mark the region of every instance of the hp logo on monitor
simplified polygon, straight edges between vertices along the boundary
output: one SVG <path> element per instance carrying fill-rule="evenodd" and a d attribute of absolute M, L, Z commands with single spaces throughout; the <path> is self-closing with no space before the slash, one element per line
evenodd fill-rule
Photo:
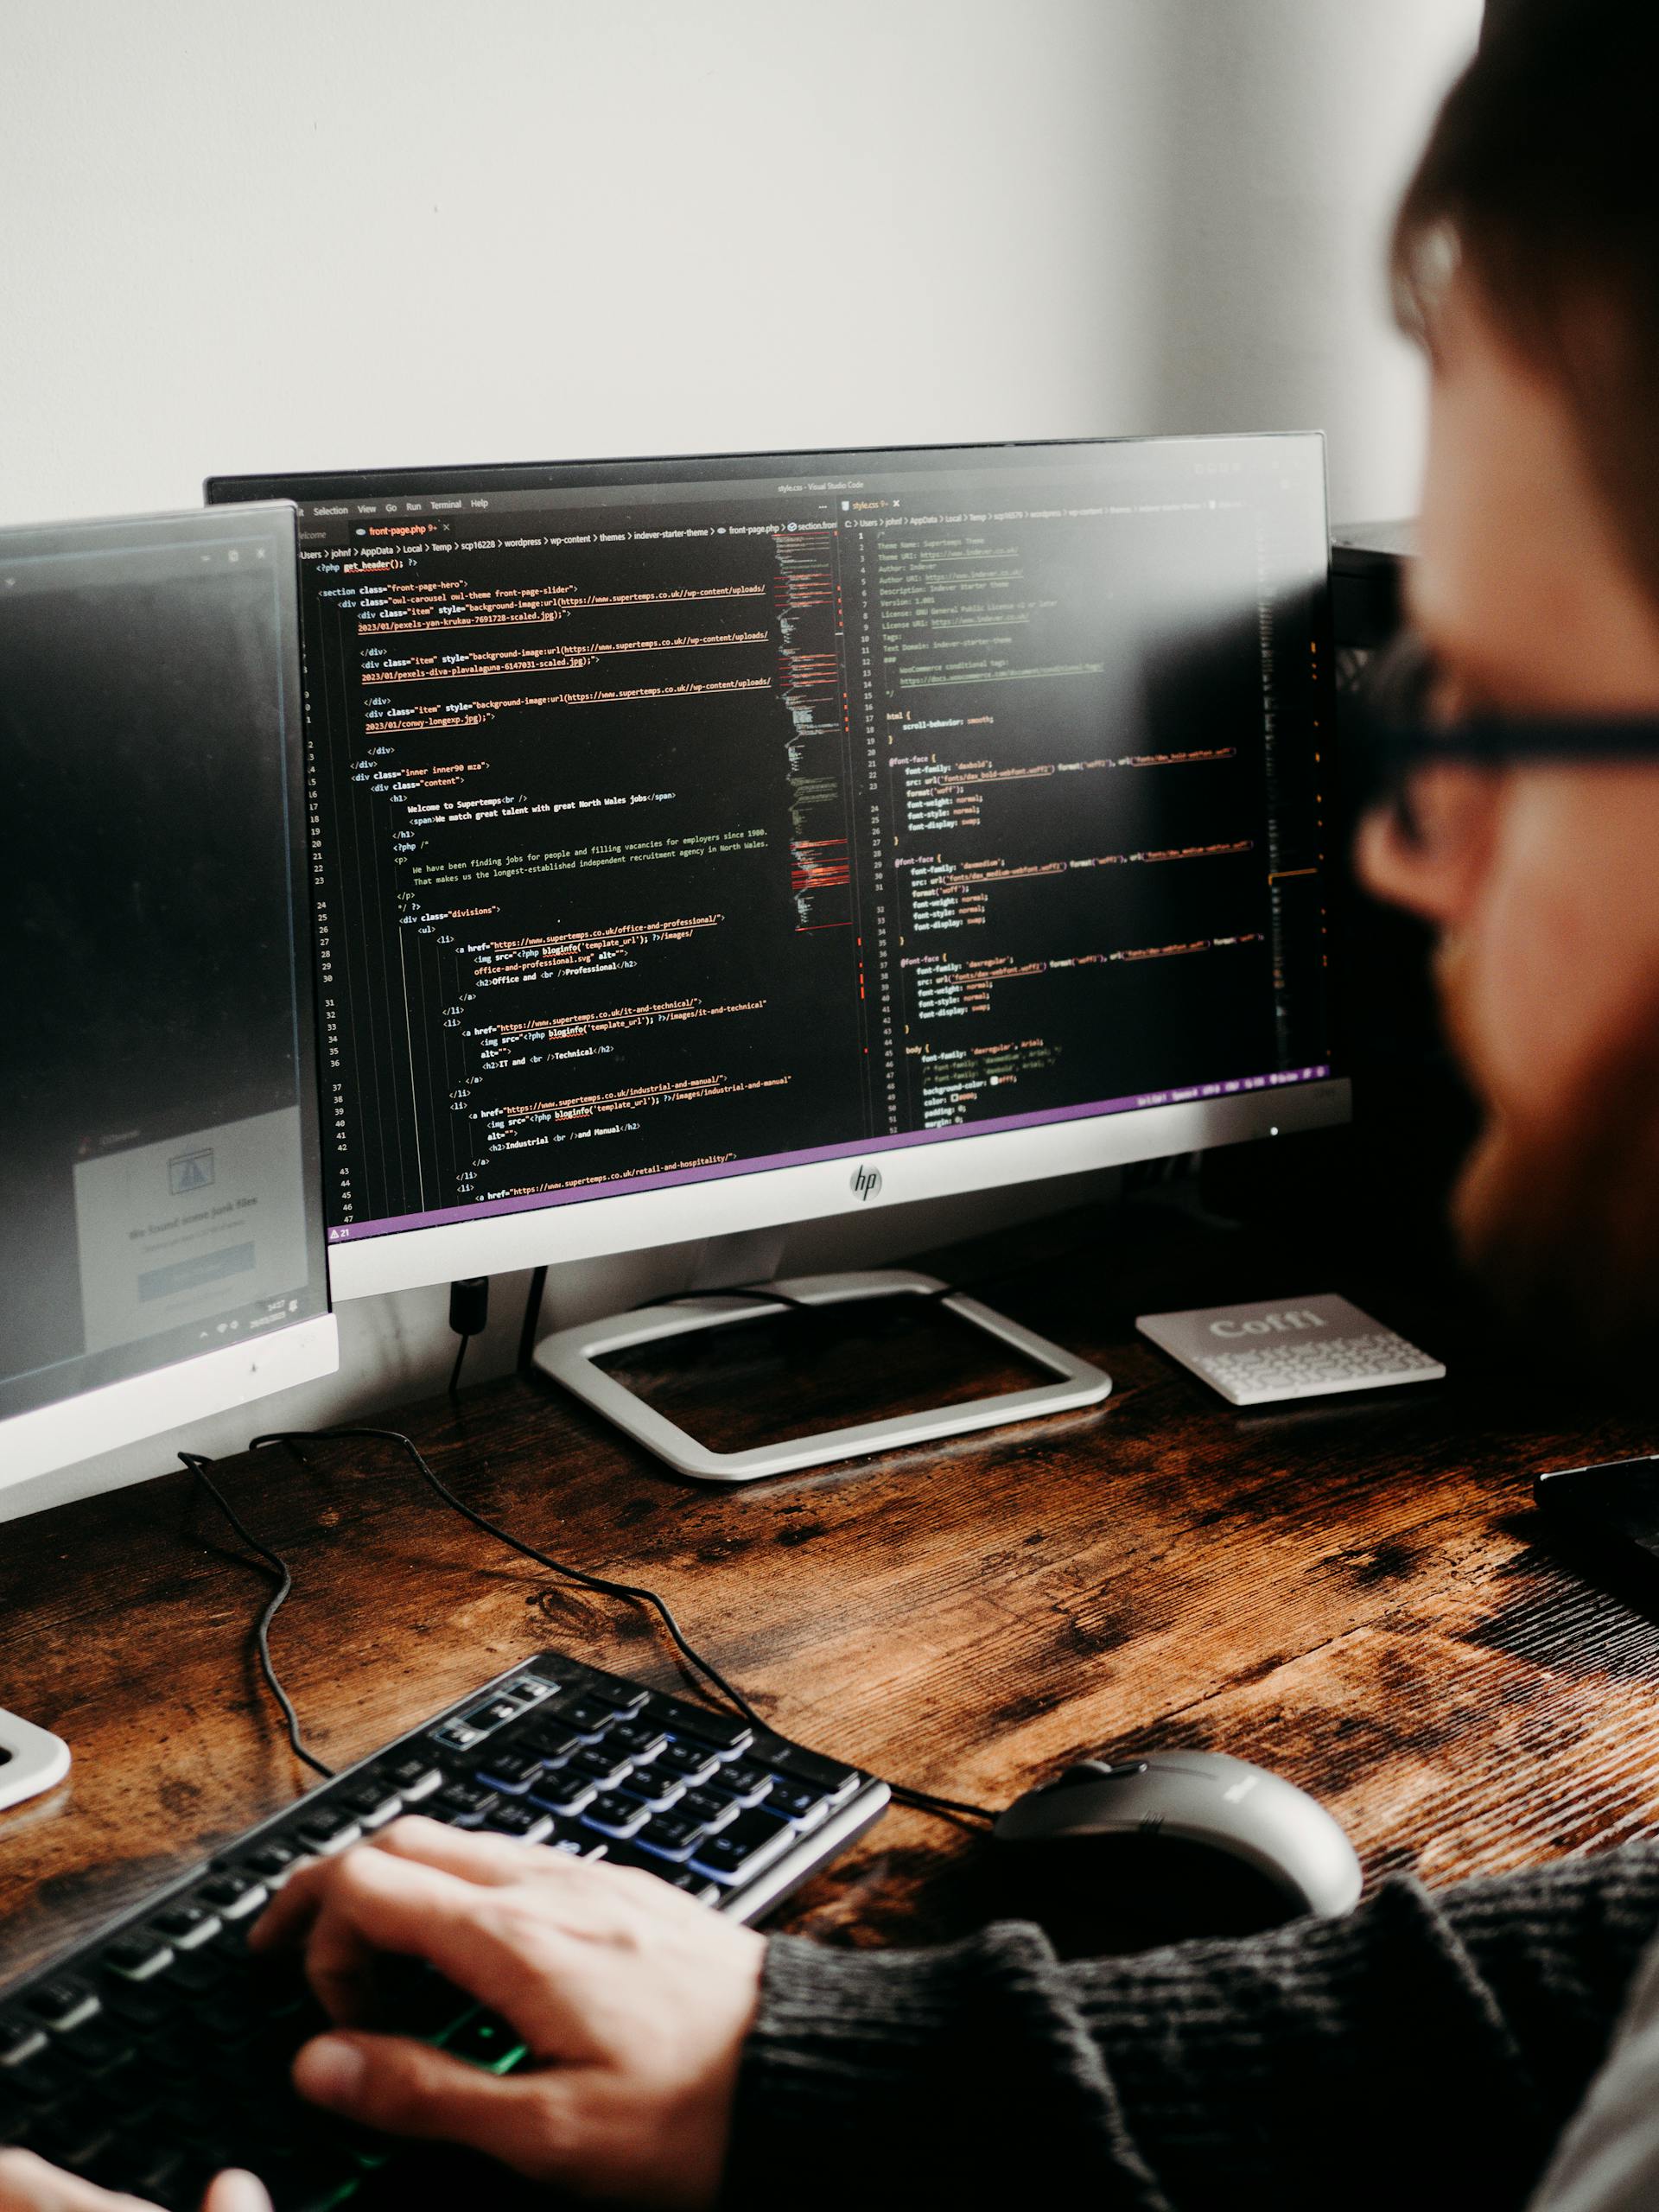
<path fill-rule="evenodd" d="M 862 1165 L 855 1169 L 849 1179 L 849 1188 L 854 1195 L 861 1200 L 867 1200 L 879 1193 L 882 1185 L 882 1176 L 880 1169 Z"/>

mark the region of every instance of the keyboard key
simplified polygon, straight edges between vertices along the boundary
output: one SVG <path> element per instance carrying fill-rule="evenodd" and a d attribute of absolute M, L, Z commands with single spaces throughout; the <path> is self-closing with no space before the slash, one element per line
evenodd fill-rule
<path fill-rule="evenodd" d="M 370 1778 L 397 1794 L 405 1806 L 413 1805 L 439 1789 L 444 1779 L 442 1770 L 425 1758 L 415 1753 L 378 1763 L 370 1771 Z"/>
<path fill-rule="evenodd" d="M 720 1886 L 688 1866 L 677 1869 L 666 1867 L 664 1872 L 671 1886 L 690 1895 L 698 1903 L 713 1904 L 721 1895 Z"/>
<path fill-rule="evenodd" d="M 181 2016 L 188 2008 L 181 2005 L 167 2020 L 164 2032 L 151 2037 L 147 2043 L 140 2072 L 150 2087 L 150 2099 L 187 2094 L 197 2074 L 196 2038 L 192 2036 L 188 2021 Z"/>
<path fill-rule="evenodd" d="M 232 1969 L 236 1961 L 220 1955 L 216 1947 L 178 1955 L 168 1975 L 168 1982 L 178 1990 L 198 1995 L 218 1986 Z"/>
<path fill-rule="evenodd" d="M 246 2043 L 260 2024 L 249 2005 L 249 1985 L 245 1980 L 229 1976 L 216 1993 L 198 2002 L 191 2016 L 193 2024 L 206 2029 L 216 2041 L 228 2046 Z"/>
<path fill-rule="evenodd" d="M 698 1821 L 674 1812 L 658 1814 L 639 1830 L 635 1840 L 640 1847 L 670 1859 L 683 1859 L 689 1857 L 692 1845 L 703 1833 Z"/>
<path fill-rule="evenodd" d="M 321 1805 L 296 1821 L 292 1833 L 302 1847 L 316 1856 L 335 1855 L 362 1838 L 362 1829 L 359 1823 L 344 1812 L 337 1812 Z"/>
<path fill-rule="evenodd" d="M 513 1794 L 522 1794 L 542 1770 L 543 1762 L 531 1753 L 504 1749 L 484 1755 L 479 1767 L 480 1778 L 492 1786 Z"/>
<path fill-rule="evenodd" d="M 823 1795 L 835 1802 L 853 1794 L 861 1781 L 859 1771 L 790 1744 L 767 1755 L 768 1765 L 780 1772 L 816 1786 Z"/>
<path fill-rule="evenodd" d="M 52 2107 L 79 2087 L 75 2073 L 54 2050 L 10 2068 L 4 2078 L 7 2089 L 28 2101 L 30 2105 L 42 2110 Z"/>
<path fill-rule="evenodd" d="M 607 1847 L 605 1860 L 606 1865 L 650 1872 L 653 1877 L 660 1878 L 677 1871 L 675 1866 L 656 1854 L 642 1849 L 637 1840 L 611 1840 Z"/>
<path fill-rule="evenodd" d="M 683 1794 L 684 1786 L 680 1777 L 669 1770 L 658 1770 L 650 1764 L 642 1767 L 637 1764 L 622 1785 L 629 1795 L 638 1798 L 655 1810 L 662 1810 L 677 1802 Z"/>
<path fill-rule="evenodd" d="M 547 1765 L 561 1765 L 584 1745 L 585 1738 L 552 1723 L 547 1723 L 521 1732 L 515 1744 L 516 1750 L 531 1752 Z"/>
<path fill-rule="evenodd" d="M 669 1740 L 667 1736 L 650 1718 L 628 1718 L 614 1723 L 606 1734 L 605 1741 L 607 1746 L 618 1746 L 639 1764 L 653 1759 Z"/>
<path fill-rule="evenodd" d="M 226 1922 L 234 1922 L 255 1916 L 269 1899 L 269 1892 L 264 1885 L 242 1875 L 226 1872 L 215 1875 L 202 1885 L 198 1896 Z"/>
<path fill-rule="evenodd" d="M 109 2141 L 112 2130 L 106 2118 L 100 2113 L 86 2110 L 71 2104 L 54 2115 L 50 2124 L 39 2131 L 36 2137 L 36 2151 L 53 2164 L 74 2174 L 81 2173 Z"/>
<path fill-rule="evenodd" d="M 186 1999 L 183 1991 L 174 1989 L 170 1972 L 141 1982 L 127 1981 L 113 1973 L 105 1982 L 103 1993 L 105 2009 L 131 2027 L 151 2031 L 174 2018 Z M 175 1955 L 168 1951 L 169 1963 Z"/>
<path fill-rule="evenodd" d="M 592 1695 L 583 1695 L 565 1702 L 558 1710 L 557 1719 L 567 1729 L 589 1738 L 597 1738 L 618 1716 L 614 1707 Z"/>
<path fill-rule="evenodd" d="M 480 1833 L 500 1834 L 526 1843 L 541 1842 L 550 1834 L 554 1827 L 553 1816 L 535 1808 L 515 1802 L 505 1802 L 484 1817 Z"/>
<path fill-rule="evenodd" d="M 330 1803 L 351 1815 L 366 1832 L 388 1825 L 404 1809 L 400 1795 L 366 1777 L 338 1788 L 330 1794 Z"/>
<path fill-rule="evenodd" d="M 696 1870 L 727 1886 L 753 1876 L 779 1856 L 797 1840 L 797 1832 L 791 1824 L 777 1821 L 760 1807 L 741 1811 L 733 1821 L 696 1847 L 692 1862 Z"/>
<path fill-rule="evenodd" d="M 171 2207 L 185 2201 L 181 2195 L 175 2194 L 174 2185 L 184 2173 L 187 2155 L 176 2145 L 147 2142 L 135 2150 L 132 2164 L 120 2181 L 100 2181 L 99 2185 L 128 2191 L 146 2202 Z"/>
<path fill-rule="evenodd" d="M 0 2069 L 17 2065 L 47 2049 L 47 2037 L 42 2029 L 33 2023 L 15 2018 L 0 2020 Z"/>
<path fill-rule="evenodd" d="M 827 1802 L 823 1792 L 815 1785 L 784 1777 L 775 1777 L 765 1801 L 767 1809 L 784 1815 L 801 1823 L 814 1819 L 827 1808 Z"/>
<path fill-rule="evenodd" d="M 548 1840 L 549 1847 L 572 1856 L 590 1859 L 607 1858 L 612 1847 L 608 1840 L 595 1834 L 575 1829 L 568 1829 L 562 1832 L 556 1827 L 555 1835 Z"/>
<path fill-rule="evenodd" d="M 596 1785 L 584 1775 L 551 1770 L 539 1777 L 528 1793 L 530 1802 L 557 1815 L 575 1815 L 585 1808 L 596 1793 Z"/>
<path fill-rule="evenodd" d="M 677 1700 L 671 1700 L 671 1713 L 664 1717 L 676 1736 L 694 1738 L 729 1755 L 741 1752 L 753 1742 L 753 1732 L 748 1724 L 738 1719 Z"/>
<path fill-rule="evenodd" d="M 295 1845 L 272 1840 L 264 1843 L 249 1853 L 243 1866 L 272 1891 L 281 1886 L 310 1854 L 302 1852 Z"/>
<path fill-rule="evenodd" d="M 589 1685 L 586 1695 L 620 1713 L 634 1713 L 647 1703 L 649 1693 L 638 1686 L 618 1681 L 601 1681 Z"/>
<path fill-rule="evenodd" d="M 27 2009 L 47 2027 L 62 2032 L 92 2020 L 102 2010 L 99 1998 L 87 1988 L 68 1980 L 55 1980 L 36 1985 L 22 1999 Z"/>
<path fill-rule="evenodd" d="M 192 1951 L 208 1942 L 219 1933 L 223 1923 L 218 1916 L 200 1906 L 181 1902 L 156 1913 L 150 1925 L 178 1952 Z"/>
<path fill-rule="evenodd" d="M 468 1713 L 464 1718 L 464 1725 L 481 1737 L 519 1717 L 520 1708 L 515 1701 L 504 1697 L 498 1697 Z"/>
<path fill-rule="evenodd" d="M 430 1800 L 431 1809 L 437 1816 L 461 1827 L 475 1827 L 488 1814 L 495 1810 L 501 1802 L 498 1794 L 490 1789 L 457 1779 L 448 1783 Z"/>
<path fill-rule="evenodd" d="M 611 1791 L 597 1796 L 583 1814 L 584 1822 L 608 1837 L 625 1839 L 632 1836 L 651 1817 L 649 1808 L 620 1791 Z"/>
<path fill-rule="evenodd" d="M 719 1787 L 732 1796 L 734 1802 L 747 1804 L 762 1801 L 770 1790 L 773 1778 L 766 1770 L 747 1761 L 740 1760 L 722 1766 L 718 1777 Z"/>
<path fill-rule="evenodd" d="M 137 2053 L 130 2035 L 105 2014 L 90 2024 L 62 2036 L 60 2047 L 86 2074 L 96 2076 L 108 2073 L 130 2061 Z"/>
<path fill-rule="evenodd" d="M 600 1788 L 610 1788 L 625 1779 L 632 1771 L 632 1764 L 627 1758 L 612 1753 L 607 1745 L 596 1745 L 576 1752 L 568 1763 L 568 1772 L 584 1776 Z"/>
<path fill-rule="evenodd" d="M 166 1972 L 173 1964 L 175 1955 L 170 1944 L 159 1936 L 140 1930 L 126 1934 L 110 1942 L 103 1955 L 103 1962 L 111 1971 L 133 1982 L 143 1982 Z"/>
<path fill-rule="evenodd" d="M 723 1825 L 737 1814 L 741 1806 L 715 1787 L 708 1786 L 686 1792 L 676 1809 L 684 1815 L 692 1819 L 700 1828 L 711 1829 Z"/>
<path fill-rule="evenodd" d="M 444 2047 L 451 2055 L 496 2074 L 505 2073 L 526 2054 L 523 2038 L 509 2022 L 487 2011 L 476 2011 L 443 2037 Z"/>
<path fill-rule="evenodd" d="M 33 2147 L 30 2139 L 35 2122 L 35 2115 L 26 2101 L 12 2094 L 4 2085 L 3 2077 L 0 2077 L 0 2145 L 14 2147 Z"/>
<path fill-rule="evenodd" d="M 606 1862 L 639 1869 L 705 1904 L 717 1902 L 723 1893 L 720 1885 L 691 1866 L 669 1859 L 642 1847 L 643 1836 L 630 1842 L 612 1844 Z"/>
<path fill-rule="evenodd" d="M 716 1753 L 708 1745 L 674 1739 L 671 1741 L 658 1755 L 655 1765 L 674 1772 L 690 1785 L 694 1786 L 713 1776 L 720 1764 Z"/>

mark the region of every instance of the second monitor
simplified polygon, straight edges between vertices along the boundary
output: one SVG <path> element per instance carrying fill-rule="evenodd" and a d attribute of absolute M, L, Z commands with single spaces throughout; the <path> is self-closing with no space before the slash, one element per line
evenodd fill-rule
<path fill-rule="evenodd" d="M 1348 1086 L 1335 1069 L 1326 963 L 1326 535 L 1321 441 L 1304 436 L 1149 440 L 212 480 L 210 500 L 297 500 L 324 1026 L 325 1146 L 332 1282 L 346 1297 L 1033 1179 L 1346 1118 Z"/>

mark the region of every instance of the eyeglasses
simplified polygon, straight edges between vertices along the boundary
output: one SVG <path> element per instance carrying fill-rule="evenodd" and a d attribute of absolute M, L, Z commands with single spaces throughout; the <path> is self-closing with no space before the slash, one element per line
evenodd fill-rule
<path fill-rule="evenodd" d="M 1402 834 L 1415 843 L 1424 839 L 1423 770 L 1450 765 L 1494 772 L 1516 765 L 1659 764 L 1659 715 L 1504 715 L 1482 712 L 1450 720 L 1436 719 L 1432 706 L 1440 673 L 1423 641 L 1408 632 L 1374 662 L 1363 694 L 1360 739 L 1352 753 L 1362 811 L 1390 810 Z"/>

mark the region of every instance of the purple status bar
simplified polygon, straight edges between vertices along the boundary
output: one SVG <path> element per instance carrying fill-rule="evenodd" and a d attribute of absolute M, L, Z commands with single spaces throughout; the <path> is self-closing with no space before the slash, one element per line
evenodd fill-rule
<path fill-rule="evenodd" d="M 639 1175 L 458 1205 L 328 1229 L 327 1240 L 333 1244 L 705 1181 L 721 1179 L 879 1152 L 1176 1104 L 1205 1101 L 1331 1077 L 1332 1067 L 1324 1065 L 1177 1088 L 1028 1114 L 1010 1116 L 743 1160 Z"/>

